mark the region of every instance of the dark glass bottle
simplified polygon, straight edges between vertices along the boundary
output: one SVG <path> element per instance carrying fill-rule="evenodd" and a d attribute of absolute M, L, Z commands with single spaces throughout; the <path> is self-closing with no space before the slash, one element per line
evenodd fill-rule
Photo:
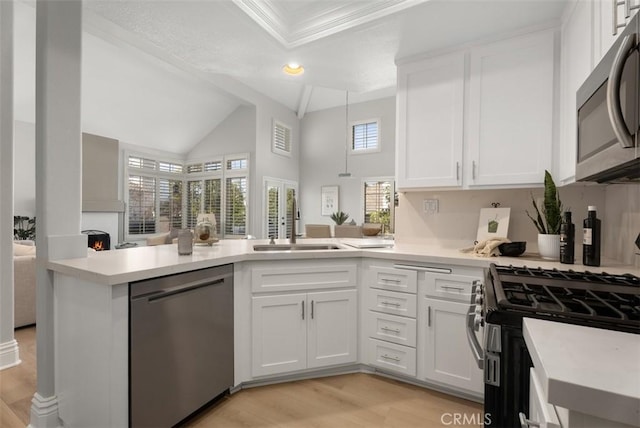
<path fill-rule="evenodd" d="M 596 206 L 588 206 L 588 215 L 586 219 L 584 219 L 583 226 L 583 265 L 590 266 L 600 266 L 601 234 L 601 221 L 596 216 Z"/>
<path fill-rule="evenodd" d="M 567 211 L 564 215 L 560 228 L 560 262 L 564 264 L 574 264 L 575 247 L 575 226 L 572 222 L 571 216 L 571 212 Z"/>

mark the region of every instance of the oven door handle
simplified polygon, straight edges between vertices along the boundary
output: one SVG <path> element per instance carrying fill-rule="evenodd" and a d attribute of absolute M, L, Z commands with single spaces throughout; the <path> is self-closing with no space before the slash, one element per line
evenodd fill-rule
<path fill-rule="evenodd" d="M 484 366 L 484 352 L 479 342 L 474 330 L 474 326 L 476 314 L 472 307 L 467 314 L 467 324 L 466 328 L 467 338 L 473 354 L 479 369 L 483 370 Z"/>
<path fill-rule="evenodd" d="M 625 148 L 635 147 L 633 135 L 629 131 L 625 123 L 622 111 L 620 95 L 620 87 L 623 71 L 628 55 L 634 48 L 636 41 L 635 34 L 628 34 L 623 40 L 616 54 L 608 79 L 606 99 L 609 118 L 615 134 L 618 139 L 620 145 Z"/>

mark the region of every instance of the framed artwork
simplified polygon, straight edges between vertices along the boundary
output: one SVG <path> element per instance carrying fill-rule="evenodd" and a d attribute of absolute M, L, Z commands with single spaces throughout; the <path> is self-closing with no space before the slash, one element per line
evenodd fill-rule
<path fill-rule="evenodd" d="M 492 238 L 498 238 L 496 237 L 507 238 L 510 215 L 510 208 L 481 208 L 480 213 L 476 240 L 480 242 Z"/>
<path fill-rule="evenodd" d="M 332 186 L 322 186 L 321 191 L 321 216 L 329 216 L 333 213 L 339 210 L 339 186 L 334 185 Z"/>

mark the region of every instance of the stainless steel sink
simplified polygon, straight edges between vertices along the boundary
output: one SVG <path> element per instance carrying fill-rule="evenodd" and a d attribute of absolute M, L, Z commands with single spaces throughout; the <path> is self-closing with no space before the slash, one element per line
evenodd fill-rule
<path fill-rule="evenodd" d="M 340 246 L 335 244 L 327 243 L 329 244 L 316 243 L 318 244 L 304 244 L 262 244 L 253 246 L 254 251 L 290 251 L 313 250 L 339 250 L 344 248 Z"/>

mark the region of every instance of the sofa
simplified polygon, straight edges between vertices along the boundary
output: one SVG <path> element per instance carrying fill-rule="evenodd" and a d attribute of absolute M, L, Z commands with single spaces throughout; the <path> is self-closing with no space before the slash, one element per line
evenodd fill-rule
<path fill-rule="evenodd" d="M 13 249 L 14 251 L 14 328 L 35 324 L 36 322 L 36 256 L 35 251 L 36 249 L 34 241 L 28 240 L 14 241 Z"/>

